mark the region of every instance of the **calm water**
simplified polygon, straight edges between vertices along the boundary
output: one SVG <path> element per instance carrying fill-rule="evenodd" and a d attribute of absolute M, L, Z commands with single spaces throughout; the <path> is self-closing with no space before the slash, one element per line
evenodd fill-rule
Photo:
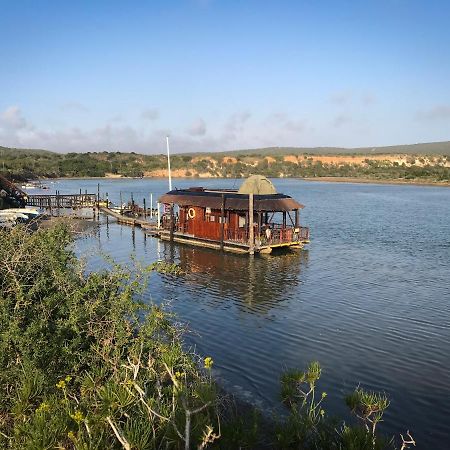
<path fill-rule="evenodd" d="M 214 357 L 216 375 L 227 389 L 270 412 L 278 403 L 278 377 L 285 367 L 303 367 L 311 360 L 319 360 L 324 370 L 319 388 L 328 392 L 327 405 L 329 411 L 346 415 L 343 397 L 357 385 L 386 392 L 392 400 L 383 429 L 389 433 L 411 431 L 421 448 L 448 449 L 450 399 L 450 189 L 435 187 L 319 183 L 294 180 L 274 180 L 279 191 L 293 196 L 307 207 L 301 213 L 302 224 L 310 226 L 313 239 L 307 250 L 289 255 L 250 258 L 160 242 L 143 234 L 141 230 L 110 223 L 101 226 L 97 236 L 78 242 L 79 253 L 90 254 L 91 268 L 101 265 L 99 250 L 113 256 L 118 262 L 129 263 L 132 252 L 146 264 L 161 258 L 181 265 L 186 274 L 178 278 L 155 275 L 147 296 L 149 301 L 168 302 L 182 321 L 189 323 L 191 332 L 186 339 L 201 354 Z M 124 199 L 132 193 L 139 204 L 145 195 L 148 205 L 151 191 L 155 197 L 167 190 L 167 182 L 150 180 L 101 180 L 101 192 L 108 191 L 110 199 L 118 201 L 120 191 Z M 62 192 L 74 192 L 80 188 L 96 192 L 98 180 L 64 180 L 52 186 Z M 232 186 L 235 180 L 175 180 L 174 186 Z"/>

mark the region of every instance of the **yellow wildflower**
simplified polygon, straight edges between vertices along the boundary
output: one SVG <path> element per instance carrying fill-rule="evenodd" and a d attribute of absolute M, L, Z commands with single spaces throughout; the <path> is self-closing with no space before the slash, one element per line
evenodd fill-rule
<path fill-rule="evenodd" d="M 72 377 L 69 375 L 68 374 L 65 378 L 65 382 L 68 383 L 72 380 Z"/>
<path fill-rule="evenodd" d="M 76 438 L 74 433 L 72 432 L 74 431 L 69 431 L 67 435 L 70 440 L 75 441 Z"/>
<path fill-rule="evenodd" d="M 204 367 L 207 369 L 211 369 L 212 366 L 214 362 L 212 358 L 210 357 L 206 357 L 204 360 Z"/>
<path fill-rule="evenodd" d="M 70 414 L 70 417 L 74 420 L 79 424 L 80 423 L 84 420 L 84 417 L 81 411 L 77 410 L 76 410 L 74 414 Z"/>
<path fill-rule="evenodd" d="M 326 392 L 322 392 L 322 398 L 324 398 L 328 395 L 327 394 Z"/>
<path fill-rule="evenodd" d="M 66 385 L 66 382 L 64 380 L 60 380 L 56 385 L 57 388 L 60 389 L 65 389 Z"/>
<path fill-rule="evenodd" d="M 50 409 L 50 405 L 48 403 L 44 402 L 42 402 L 38 408 L 37 407 L 36 412 L 48 412 Z"/>

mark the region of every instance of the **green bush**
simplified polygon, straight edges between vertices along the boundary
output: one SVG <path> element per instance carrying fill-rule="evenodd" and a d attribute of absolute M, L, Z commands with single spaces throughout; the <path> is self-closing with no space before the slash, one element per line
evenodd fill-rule
<path fill-rule="evenodd" d="M 216 391 L 210 376 L 211 361 L 207 361 L 207 369 L 200 370 L 195 356 L 186 353 L 182 348 L 179 330 L 173 326 L 167 313 L 155 305 L 147 306 L 136 301 L 150 272 L 155 270 L 172 272 L 172 268 L 160 263 L 143 270 L 129 271 L 116 267 L 112 270 L 85 275 L 82 266 L 70 249 L 72 240 L 66 226 L 31 233 L 25 228 L 18 227 L 9 232 L 0 232 L 0 447 L 18 449 L 63 448 L 89 449 L 130 448 L 136 449 L 184 447 L 186 441 L 201 444 L 205 435 L 214 436 Z"/>

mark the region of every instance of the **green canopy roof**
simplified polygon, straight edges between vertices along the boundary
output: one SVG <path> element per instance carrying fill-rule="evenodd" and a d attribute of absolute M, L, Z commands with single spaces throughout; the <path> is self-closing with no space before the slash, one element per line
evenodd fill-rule
<path fill-rule="evenodd" d="M 259 175 L 252 175 L 244 181 L 239 189 L 238 194 L 252 194 L 259 195 L 278 194 L 273 184 L 270 180 L 263 176 Z"/>

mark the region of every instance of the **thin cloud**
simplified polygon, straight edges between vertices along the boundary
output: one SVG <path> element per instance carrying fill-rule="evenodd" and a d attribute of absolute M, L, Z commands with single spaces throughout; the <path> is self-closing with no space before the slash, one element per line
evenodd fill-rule
<path fill-rule="evenodd" d="M 83 104 L 78 102 L 72 101 L 71 101 L 63 103 L 60 107 L 60 109 L 65 112 L 78 112 L 80 113 L 85 112 L 89 112 L 89 108 Z"/>
<path fill-rule="evenodd" d="M 332 124 L 335 128 L 338 128 L 352 121 L 351 117 L 348 116 L 344 114 L 339 114 L 333 119 Z"/>
<path fill-rule="evenodd" d="M 188 127 L 187 132 L 189 135 L 194 136 L 203 136 L 205 135 L 207 130 L 205 121 L 203 119 L 199 118 L 193 123 Z"/>
<path fill-rule="evenodd" d="M 428 110 L 418 111 L 416 115 L 416 119 L 429 121 L 450 119 L 450 105 L 437 105 L 432 108 Z"/>
<path fill-rule="evenodd" d="M 117 123 L 125 121 L 124 120 L 124 118 L 120 113 L 109 118 L 108 121 L 110 123 Z"/>
<path fill-rule="evenodd" d="M 305 119 L 294 119 L 290 117 L 287 114 L 280 112 L 272 114 L 264 121 L 267 126 L 275 126 L 278 130 L 282 129 L 288 131 L 297 133 L 300 132 L 304 132 L 308 127 L 308 121 Z"/>
<path fill-rule="evenodd" d="M 350 91 L 340 91 L 333 93 L 330 97 L 330 102 L 336 105 L 344 105 L 350 102 L 352 97 L 352 95 Z"/>
<path fill-rule="evenodd" d="M 244 132 L 244 128 L 251 116 L 251 113 L 248 111 L 242 111 L 231 114 L 225 123 L 222 135 L 222 141 L 225 143 L 236 140 L 238 135 L 240 135 Z"/>
<path fill-rule="evenodd" d="M 376 101 L 376 96 L 370 93 L 367 93 L 363 95 L 361 100 L 363 105 L 365 106 L 369 106 L 375 103 Z"/>
<path fill-rule="evenodd" d="M 61 152 L 79 152 L 114 151 L 159 154 L 165 152 L 165 136 L 171 135 L 171 149 L 174 153 L 226 151 L 236 149 L 272 146 L 302 146 L 323 145 L 324 134 L 316 135 L 309 119 L 280 113 L 259 119 L 247 111 L 238 111 L 230 115 L 220 124 L 216 124 L 212 132 L 202 118 L 197 119 L 188 127 L 179 124 L 172 129 L 166 129 L 146 126 L 141 122 L 130 124 L 108 120 L 100 126 L 91 127 L 34 126 L 16 105 L 0 113 L 0 145 L 22 148 L 41 148 Z M 335 124 L 344 123 L 349 118 L 340 118 Z"/>
<path fill-rule="evenodd" d="M 10 106 L 0 114 L 0 128 L 10 131 L 11 130 L 18 130 L 28 128 L 29 126 L 25 118 L 24 118 L 20 109 L 18 106 Z"/>
<path fill-rule="evenodd" d="M 289 131 L 296 132 L 302 132 L 306 130 L 307 128 L 307 122 L 304 118 L 299 120 L 287 120 L 284 125 L 285 129 Z"/>
<path fill-rule="evenodd" d="M 160 117 L 159 110 L 156 108 L 148 108 L 150 109 L 145 109 L 141 114 L 141 118 L 151 121 L 155 121 L 156 120 Z"/>

